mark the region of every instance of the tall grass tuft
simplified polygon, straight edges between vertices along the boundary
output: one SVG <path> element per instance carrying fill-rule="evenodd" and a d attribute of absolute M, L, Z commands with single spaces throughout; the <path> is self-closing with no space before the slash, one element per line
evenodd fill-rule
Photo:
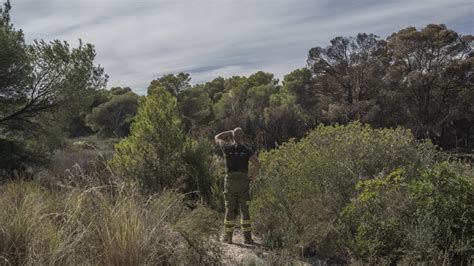
<path fill-rule="evenodd" d="M 145 198 L 133 185 L 101 186 L 87 188 L 73 187 L 52 188 L 43 186 L 35 182 L 13 181 L 0 186 L 0 264 L 15 265 L 58 264 L 87 264 L 118 265 L 204 263 L 214 264 L 220 262 L 220 252 L 217 242 L 212 239 L 216 237 L 219 220 L 216 213 L 202 206 L 194 206 L 184 200 L 184 195 L 171 191 Z"/>

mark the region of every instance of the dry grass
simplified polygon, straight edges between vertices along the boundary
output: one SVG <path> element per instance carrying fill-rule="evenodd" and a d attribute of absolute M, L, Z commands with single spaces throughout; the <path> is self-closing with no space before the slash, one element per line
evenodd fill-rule
<path fill-rule="evenodd" d="M 86 188 L 64 188 L 58 189 L 48 188 L 33 182 L 15 181 L 0 186 L 0 264 L 13 265 L 53 264 L 64 265 L 90 264 L 113 265 L 176 264 L 217 263 L 220 259 L 220 251 L 212 239 L 217 233 L 219 221 L 215 213 L 204 207 L 188 208 L 182 194 L 168 192 L 145 199 L 132 185 L 106 186 Z"/>

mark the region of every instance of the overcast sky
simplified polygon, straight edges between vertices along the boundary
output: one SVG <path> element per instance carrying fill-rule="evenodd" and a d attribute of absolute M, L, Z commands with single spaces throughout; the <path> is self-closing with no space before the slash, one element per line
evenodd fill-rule
<path fill-rule="evenodd" d="M 56 39 L 65 40 L 77 47 L 79 37 L 85 42 L 94 44 L 97 52 L 96 63 L 101 64 L 110 76 L 108 87 L 117 86 L 129 86 L 137 92 L 143 94 L 151 80 L 168 73 L 187 72 L 191 74 L 193 84 L 209 81 L 218 76 L 248 75 L 259 70 L 273 73 L 280 79 L 287 73 L 305 65 L 308 50 L 315 46 L 327 46 L 334 36 L 352 36 L 360 32 L 373 33 L 385 38 L 391 33 L 408 26 L 424 27 L 429 23 L 442 23 L 462 34 L 474 34 L 474 0 L 401 0 L 397 1 L 369 0 L 350 1 L 334 0 L 187 0 L 162 1 L 153 0 L 11 0 L 12 6 L 11 16 L 16 28 L 22 28 L 28 43 L 36 39 L 52 40 Z"/>

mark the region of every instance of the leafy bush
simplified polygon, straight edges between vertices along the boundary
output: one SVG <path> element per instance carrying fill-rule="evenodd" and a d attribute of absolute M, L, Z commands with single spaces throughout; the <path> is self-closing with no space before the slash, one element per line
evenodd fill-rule
<path fill-rule="evenodd" d="M 220 220 L 215 212 L 200 205 L 191 210 L 181 193 L 168 192 L 150 197 L 143 197 L 133 186 L 101 187 L 62 189 L 49 189 L 32 182 L 17 181 L 8 183 L 0 187 L 0 262 L 10 265 L 75 265 L 79 264 L 122 265 L 136 265 L 215 264 L 220 261 L 220 252 L 217 241 L 211 240 L 217 236 Z"/>
<path fill-rule="evenodd" d="M 355 257 L 370 263 L 395 263 L 403 259 L 411 261 L 424 262 L 429 262 L 435 265 L 444 265 L 448 262 L 458 265 L 467 263 L 474 249 L 473 237 L 474 233 L 474 182 L 474 174 L 471 168 L 455 163 L 444 163 L 437 164 L 431 169 L 423 171 L 418 177 L 408 178 L 403 171 L 397 170 L 384 177 L 359 182 L 357 186 L 361 192 L 343 211 L 344 223 L 350 226 L 350 234 L 349 247 Z"/>
<path fill-rule="evenodd" d="M 341 258 L 349 256 L 344 241 L 347 233 L 338 223 L 341 211 L 357 194 L 356 185 L 358 181 L 385 175 L 399 168 L 404 169 L 408 176 L 414 176 L 421 171 L 430 167 L 444 156 L 429 142 L 417 142 L 408 129 L 374 129 L 356 122 L 345 126 L 320 126 L 298 142 L 292 141 L 286 143 L 274 150 L 260 154 L 263 165 L 262 174 L 253 187 L 253 201 L 251 205 L 255 231 L 263 236 L 264 241 L 270 246 L 292 249 L 295 254 L 318 255 Z"/>
<path fill-rule="evenodd" d="M 222 175 L 219 175 L 219 167 L 214 159 L 210 156 L 213 150 L 213 146 L 208 140 L 202 139 L 197 140 L 187 139 L 181 155 L 184 173 L 178 181 L 179 186 L 179 190 L 185 193 L 196 192 L 196 195 L 207 202 L 215 206 L 216 204 L 212 201 L 217 197 L 213 191 L 213 188 L 220 179 Z"/>
<path fill-rule="evenodd" d="M 12 138 L 4 138 L 0 137 L 0 181 L 10 178 L 17 177 L 17 175 L 23 175 L 27 168 L 44 163 L 45 163 L 47 159 L 46 154 L 42 148 L 37 146 L 29 140 L 19 140 Z"/>

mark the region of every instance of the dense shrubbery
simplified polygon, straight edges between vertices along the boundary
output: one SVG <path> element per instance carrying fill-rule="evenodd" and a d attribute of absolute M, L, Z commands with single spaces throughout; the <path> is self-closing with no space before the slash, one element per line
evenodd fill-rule
<path fill-rule="evenodd" d="M 41 159 L 35 156 L 35 154 L 21 143 L 15 140 L 0 138 L 0 180 L 5 179 L 9 177 L 13 177 L 15 170 L 20 169 L 24 169 L 28 165 L 33 165 Z"/>
<path fill-rule="evenodd" d="M 434 165 L 432 169 L 425 170 L 418 176 L 410 177 L 402 170 L 397 170 L 383 177 L 359 182 L 357 186 L 361 193 L 343 210 L 343 224 L 349 227 L 350 235 L 348 246 L 356 257 L 371 263 L 392 262 L 397 262 L 401 260 L 424 262 L 428 261 L 436 265 L 445 265 L 447 261 L 458 265 L 467 261 L 474 250 L 472 239 L 474 235 L 474 182 L 474 173 L 471 169 L 460 164 L 444 162 Z"/>
<path fill-rule="evenodd" d="M 422 253 L 422 247 L 427 245 L 434 248 L 435 255 L 447 251 L 448 257 L 461 252 L 456 248 L 461 247 L 467 251 L 472 234 L 468 232 L 467 216 L 472 220 L 472 207 L 465 206 L 472 194 L 473 175 L 470 168 L 458 172 L 440 170 L 437 161 L 448 159 L 430 143 L 417 141 L 407 129 L 374 129 L 356 122 L 346 126 L 318 127 L 299 142 L 289 142 L 276 149 L 262 154 L 263 173 L 253 189 L 254 197 L 252 208 L 256 231 L 263 236 L 266 243 L 276 248 L 292 249 L 295 253 L 317 254 L 329 257 L 348 258 L 355 254 L 356 258 L 374 262 L 385 260 L 411 259 L 421 254 L 400 253 L 400 248 Z M 377 185 L 370 188 L 376 192 L 359 193 L 356 187 L 356 183 L 368 184 L 393 177 L 396 170 L 403 171 L 403 177 L 413 188 L 410 195 L 393 189 L 392 194 L 377 190 Z M 401 214 L 417 214 L 433 226 L 442 226 L 430 235 L 419 235 L 407 234 L 411 230 L 416 233 L 415 220 L 403 225 L 393 221 L 386 215 L 392 211 L 391 207 L 398 208 Z M 381 207 L 376 211 L 369 211 L 365 209 L 367 195 L 372 195 L 375 202 L 383 201 L 390 206 Z M 446 235 L 448 224 L 452 228 L 459 227 L 465 234 Z M 457 207 L 455 213 L 445 213 L 446 207 L 457 205 L 465 207 Z M 452 187 L 443 185 L 444 190 L 438 191 L 440 181 L 452 183 Z M 419 260 L 433 260 L 433 256 L 424 254 Z M 461 168 L 461 164 L 455 166 L 445 163 L 449 169 Z M 456 243 L 461 241 L 454 246 L 445 246 L 445 250 L 439 249 L 444 244 Z M 407 235 L 418 239 L 408 243 L 406 239 Z M 408 196 L 418 198 L 413 205 Z M 373 233 L 385 230 L 382 236 Z M 351 219 L 341 219 L 343 209 L 345 218 L 352 217 Z M 364 214 L 373 215 L 366 220 Z M 444 208 L 438 204 L 447 204 Z M 384 221 L 384 227 L 378 225 Z M 374 241 L 380 246 L 373 246 Z M 420 246 L 415 250 L 415 244 Z M 413 215 L 408 219 L 415 219 Z"/>
<path fill-rule="evenodd" d="M 216 242 L 210 239 L 217 234 L 220 220 L 214 211 L 198 205 L 191 210 L 181 194 L 169 192 L 146 198 L 141 195 L 132 187 L 120 185 L 115 187 L 109 186 L 82 188 L 59 189 L 47 188 L 32 182 L 23 182 L 17 181 L 3 185 L 0 189 L 0 264 L 15 265 L 66 265 L 89 264 L 112 265 L 174 265 L 185 262 L 192 265 L 203 264 L 215 264 L 220 261 L 220 251 Z"/>
<path fill-rule="evenodd" d="M 12 179 L 21 176 L 32 176 L 34 168 L 48 164 L 48 157 L 51 153 L 52 149 L 50 146 L 50 142 L 56 142 L 55 136 L 50 136 L 49 140 L 44 135 L 36 136 L 30 136 L 21 134 L 17 134 L 14 136 L 0 136 L 0 181 L 7 179 Z"/>

